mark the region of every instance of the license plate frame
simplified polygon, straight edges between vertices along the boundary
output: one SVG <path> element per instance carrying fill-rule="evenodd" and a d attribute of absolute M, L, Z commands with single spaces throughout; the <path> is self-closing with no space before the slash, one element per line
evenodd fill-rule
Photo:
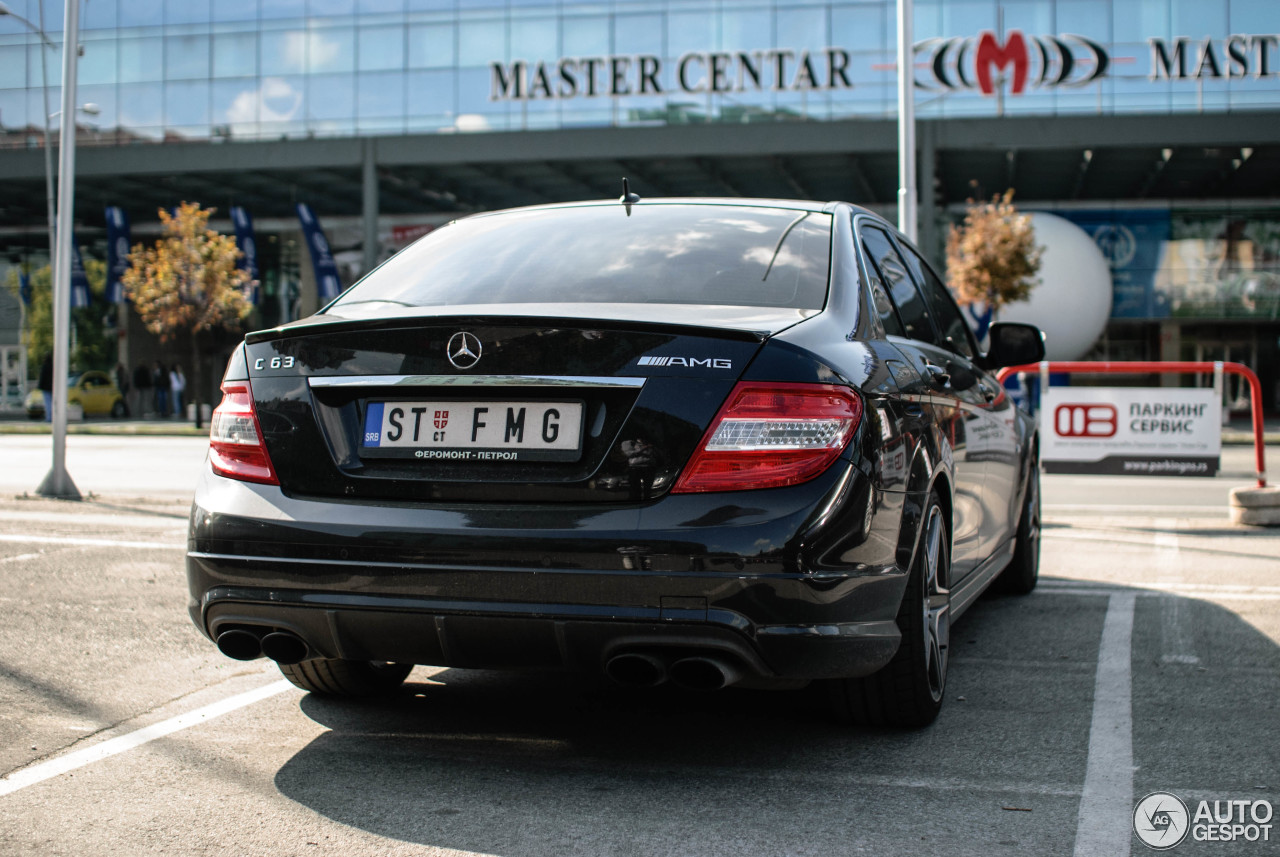
<path fill-rule="evenodd" d="M 481 464 L 560 461 L 569 463 L 581 459 L 585 429 L 586 401 L 579 399 L 502 401 L 429 399 L 372 399 L 365 402 L 359 451 L 360 458 L 395 458 L 454 464 Z"/>

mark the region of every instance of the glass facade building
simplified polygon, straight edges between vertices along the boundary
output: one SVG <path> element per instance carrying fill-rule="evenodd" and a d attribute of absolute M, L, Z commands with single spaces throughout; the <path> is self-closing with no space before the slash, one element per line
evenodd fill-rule
<path fill-rule="evenodd" d="M 895 6 L 890 0 L 832 2 L 728 0 L 638 0 L 591 4 L 525 0 L 91 0 L 83 11 L 80 83 L 83 100 L 99 105 L 96 141 L 109 144 L 138 140 L 261 139 L 804 119 L 819 120 L 893 116 L 896 109 Z M 1280 106 L 1280 29 L 1274 0 L 916 0 L 918 116 L 939 117 L 1237 111 Z M 61 59 L 51 51 L 42 72 L 40 42 L 19 21 L 0 16 L 0 125 L 9 133 L 42 125 L 42 85 L 58 86 Z M 57 44 L 62 27 L 61 4 L 45 2 L 44 27 Z M 34 22 L 41 20 L 39 0 L 10 0 L 12 11 Z M 1002 86 L 982 86 L 989 76 L 1004 77 Z"/>

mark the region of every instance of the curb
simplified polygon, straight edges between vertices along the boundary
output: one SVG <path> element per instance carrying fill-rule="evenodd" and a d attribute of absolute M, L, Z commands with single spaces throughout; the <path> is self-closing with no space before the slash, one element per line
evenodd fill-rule
<path fill-rule="evenodd" d="M 67 424 L 67 434 L 74 435 L 208 437 L 208 426 L 198 429 L 191 425 L 183 423 L 168 425 L 161 423 L 148 423 L 119 425 L 91 424 Z M 51 435 L 51 426 L 42 422 L 34 422 L 30 424 L 0 422 L 0 435 Z"/>

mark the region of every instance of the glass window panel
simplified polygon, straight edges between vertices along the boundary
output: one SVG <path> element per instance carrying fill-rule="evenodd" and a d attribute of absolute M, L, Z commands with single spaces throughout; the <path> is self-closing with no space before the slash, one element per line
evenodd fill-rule
<path fill-rule="evenodd" d="M 405 84 L 405 76 L 400 73 L 372 73 L 359 75 L 357 86 L 357 114 L 359 118 L 379 118 L 400 117 L 404 116 Z"/>
<path fill-rule="evenodd" d="M 1110 3 L 1105 0 L 1058 0 L 1056 8 L 1056 33 L 1081 33 L 1106 43 L 1111 40 L 1110 23 Z"/>
<path fill-rule="evenodd" d="M 511 55 L 513 59 L 520 59 L 532 64 L 539 61 L 554 62 L 559 58 L 556 20 L 552 18 L 519 18 L 511 21 Z"/>
<path fill-rule="evenodd" d="M 82 6 L 80 25 L 82 30 L 101 29 L 111 29 L 117 27 L 118 0 L 94 0 Z"/>
<path fill-rule="evenodd" d="M 92 85 L 80 85 L 77 91 L 82 103 L 92 103 L 97 105 L 99 109 L 98 115 L 84 118 L 91 123 L 106 131 L 112 130 L 118 125 L 117 100 L 117 87 L 113 84 L 94 84 Z"/>
<path fill-rule="evenodd" d="M 715 16 L 704 12 L 692 13 L 674 12 L 667 15 L 667 45 L 668 57 L 675 58 L 690 52 L 705 52 L 716 44 L 715 33 Z"/>
<path fill-rule="evenodd" d="M 364 71 L 378 71 L 404 68 L 404 48 L 405 32 L 402 27 L 366 27 L 359 30 L 359 70 Z"/>
<path fill-rule="evenodd" d="M 10 90 L 0 90 L 0 127 L 13 129 L 26 127 L 30 124 L 39 127 L 40 123 L 38 113 L 35 122 L 28 122 L 28 115 L 27 104 L 28 90 L 12 89 Z"/>
<path fill-rule="evenodd" d="M 927 301 L 931 314 L 938 324 L 945 345 L 958 353 L 970 358 L 976 356 L 967 322 L 944 284 L 938 276 L 911 247 L 903 245 L 902 249 L 908 264 Z"/>
<path fill-rule="evenodd" d="M 465 66 L 487 66 L 491 62 L 506 61 L 508 56 L 506 45 L 506 23 L 501 20 L 462 20 L 459 25 L 459 64 Z"/>
<path fill-rule="evenodd" d="M 308 11 L 311 16 L 328 16 L 351 15 L 355 12 L 355 0 L 308 0 Z"/>
<path fill-rule="evenodd" d="M 58 40 L 56 50 L 34 43 L 26 45 L 27 57 L 27 79 L 31 87 L 43 86 L 47 80 L 48 87 L 60 87 L 62 78 L 61 51 L 61 44 Z M 50 96 L 56 101 L 61 97 L 58 93 L 54 93 Z M 42 51 L 44 64 L 42 68 Z"/>
<path fill-rule="evenodd" d="M 0 46 L 0 89 L 9 88 L 22 88 L 27 86 L 27 46 L 20 44 Z M 34 85 L 40 86 L 39 78 Z"/>
<path fill-rule="evenodd" d="M 210 19 L 210 0 L 165 0 L 165 24 L 207 23 Z M 92 1 L 87 5 L 93 5 Z"/>
<path fill-rule="evenodd" d="M 1149 38 L 1170 38 L 1169 0 L 1126 0 L 1112 4 L 1113 28 L 1113 40 L 1120 42 L 1144 42 Z"/>
<path fill-rule="evenodd" d="M 438 11 L 442 10 L 451 11 L 456 9 L 458 0 L 407 0 L 408 9 L 411 11 Z"/>
<path fill-rule="evenodd" d="M 119 123 L 121 127 L 153 134 L 157 132 L 162 125 L 163 105 L 163 86 L 159 83 L 132 83 L 119 86 Z"/>
<path fill-rule="evenodd" d="M 256 133 L 258 113 L 259 91 L 259 80 L 250 78 L 238 80 L 214 80 L 211 90 L 211 116 L 213 125 L 224 129 L 232 136 L 241 136 Z"/>
<path fill-rule="evenodd" d="M 410 116 L 453 116 L 456 112 L 454 74 L 450 71 L 421 71 L 409 73 L 407 96 L 408 107 L 407 111 Z"/>
<path fill-rule="evenodd" d="M 743 10 L 741 11 L 724 11 L 722 19 L 722 48 L 727 51 L 740 51 L 767 50 L 773 47 L 773 30 L 770 12 L 763 10 Z"/>
<path fill-rule="evenodd" d="M 349 124 L 355 117 L 355 78 L 353 74 L 309 75 L 307 83 L 306 120 L 344 120 Z"/>
<path fill-rule="evenodd" d="M 255 75 L 257 71 L 257 33 L 247 32 L 245 33 L 221 33 L 213 35 L 213 76 L 218 77 L 235 77 Z"/>
<path fill-rule="evenodd" d="M 180 79 L 209 78 L 209 56 L 210 48 L 208 36 L 171 36 L 165 39 L 165 75 L 167 79 Z"/>
<path fill-rule="evenodd" d="M 664 23 L 661 15 L 618 15 L 615 19 L 614 30 L 615 34 L 613 54 L 647 54 L 662 57 L 664 48 L 663 38 L 664 32 Z"/>
<path fill-rule="evenodd" d="M 936 344 L 936 336 L 930 321 L 925 303 L 907 271 L 906 265 L 883 230 L 863 226 L 861 231 L 865 251 L 874 262 L 889 292 L 907 336 L 922 341 Z"/>
<path fill-rule="evenodd" d="M 832 9 L 832 43 L 849 51 L 882 51 L 891 44 L 888 29 L 889 7 L 877 4 Z"/>
<path fill-rule="evenodd" d="M 303 18 L 306 14 L 306 0 L 260 0 L 261 6 L 261 18 L 266 19 L 295 18 Z"/>
<path fill-rule="evenodd" d="M 162 0 L 128 0 L 119 6 L 118 15 L 119 26 L 124 27 L 147 26 L 160 26 L 163 22 L 163 9 Z"/>
<path fill-rule="evenodd" d="M 405 0 L 357 0 L 357 13 L 362 14 L 395 13 L 404 11 Z"/>
<path fill-rule="evenodd" d="M 1028 37 L 1054 32 L 1053 5 L 1042 0 L 1001 0 L 1000 8 L 1003 18 L 1002 22 L 1003 32 L 1007 35 L 1012 30 L 1016 29 L 1021 31 Z M 1090 26 L 1088 32 L 1092 33 L 1096 32 L 1096 24 Z"/>
<path fill-rule="evenodd" d="M 1184 35 L 1196 39 L 1208 37 L 1222 37 L 1226 35 L 1226 3 L 1213 3 L 1202 0 L 1174 0 L 1172 10 L 1172 29 L 1175 36 Z M 1274 15 L 1275 7 L 1273 3 L 1273 18 L 1280 19 Z M 1266 32 L 1276 32 L 1273 28 Z"/>
<path fill-rule="evenodd" d="M 286 30 L 284 31 L 264 31 L 260 33 L 261 55 L 261 67 L 263 75 L 284 75 L 302 73 L 306 67 L 306 32 L 301 30 Z"/>
<path fill-rule="evenodd" d="M 436 68 L 453 66 L 455 60 L 454 29 L 453 24 L 424 24 L 410 26 L 408 37 L 409 66 L 413 68 Z"/>
<path fill-rule="evenodd" d="M 1277 29 L 1275 0 L 1230 0 L 1230 32 L 1241 34 L 1258 34 L 1275 33 Z"/>
<path fill-rule="evenodd" d="M 258 0 L 217 0 L 212 6 L 212 17 L 214 21 L 237 21 L 252 20 L 258 18 Z"/>
<path fill-rule="evenodd" d="M 208 125 L 210 120 L 209 87 L 208 80 L 169 82 L 165 84 L 164 108 L 165 112 L 165 123 L 167 127 Z"/>
<path fill-rule="evenodd" d="M 799 9 L 779 10 L 777 14 L 777 44 L 779 48 L 808 49 L 825 47 L 828 43 L 826 12 L 825 8 L 805 8 Z"/>
<path fill-rule="evenodd" d="M 353 72 L 355 64 L 355 40 L 354 33 L 346 27 L 325 27 L 308 31 L 306 43 L 307 70 L 312 73 Z"/>
<path fill-rule="evenodd" d="M 144 38 L 140 39 L 120 39 L 119 44 L 119 80 L 123 83 L 143 82 L 160 79 L 162 70 L 163 40 L 159 38 Z"/>
<path fill-rule="evenodd" d="M 609 19 L 604 16 L 581 17 L 577 16 L 566 16 L 561 21 L 564 56 L 577 57 L 602 56 L 610 54 L 610 40 Z"/>
<path fill-rule="evenodd" d="M 79 58 L 77 74 L 79 85 L 109 83 L 114 83 L 117 78 L 117 63 L 118 59 L 117 42 L 112 40 L 96 40 L 84 42 L 84 54 Z M 4 60 L 0 60 L 1 68 Z"/>

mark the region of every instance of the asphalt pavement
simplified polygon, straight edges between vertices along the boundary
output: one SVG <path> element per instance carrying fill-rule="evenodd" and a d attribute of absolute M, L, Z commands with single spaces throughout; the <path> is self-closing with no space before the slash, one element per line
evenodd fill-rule
<path fill-rule="evenodd" d="M 309 696 L 284 683 L 269 663 L 226 660 L 190 625 L 182 567 L 191 490 L 206 444 L 192 437 L 75 436 L 68 439 L 68 470 L 89 500 L 79 503 L 40 499 L 30 493 L 49 465 L 49 437 L 0 435 L 0 834 L 0 854 L 17 855 L 542 855 L 1096 855 L 1147 853 L 1132 829 L 1135 804 L 1151 792 L 1169 792 L 1189 807 L 1260 813 L 1280 802 L 1280 530 L 1232 527 L 1224 503 L 1230 486 L 1252 484 L 1252 449 L 1227 448 L 1218 479 L 1046 476 L 1042 585 L 1028 598 L 985 596 L 954 628 L 946 706 L 933 727 L 916 732 L 847 729 L 828 720 L 819 690 L 624 693 L 580 677 L 416 668 L 402 694 L 381 702 L 351 703 Z M 1266 841 L 1183 841 L 1174 855 L 1278 854 L 1276 820 Z"/>

